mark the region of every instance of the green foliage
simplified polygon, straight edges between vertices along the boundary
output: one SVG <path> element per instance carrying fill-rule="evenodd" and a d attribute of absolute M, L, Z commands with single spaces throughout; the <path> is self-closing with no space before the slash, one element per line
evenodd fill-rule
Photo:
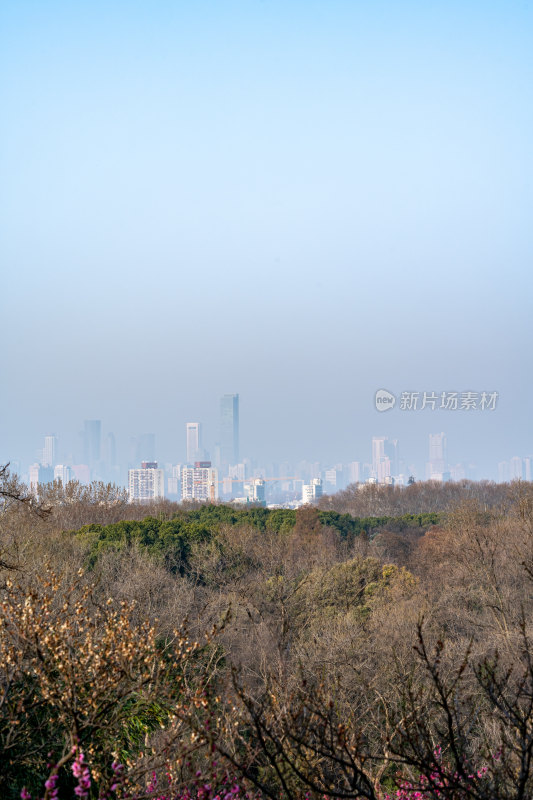
<path fill-rule="evenodd" d="M 94 567 L 99 557 L 109 550 L 120 551 L 135 545 L 143 549 L 151 556 L 163 561 L 171 571 L 184 575 L 189 572 L 191 552 L 201 543 L 213 542 L 213 547 L 219 550 L 223 561 L 225 547 L 217 541 L 222 529 L 251 526 L 261 532 L 272 531 L 281 535 L 290 532 L 296 524 L 297 512 L 291 509 L 269 509 L 258 507 L 239 509 L 229 505 L 212 505 L 206 504 L 191 510 L 179 510 L 170 521 L 149 517 L 139 521 L 122 521 L 106 525 L 91 524 L 71 533 L 87 546 L 89 566 Z M 401 517 L 375 517 L 359 518 L 333 511 L 318 511 L 318 518 L 322 525 L 334 530 L 342 540 L 350 544 L 363 533 L 372 538 L 383 529 L 398 531 L 419 530 L 438 523 L 441 515 L 435 513 L 414 515 L 408 514 Z"/>

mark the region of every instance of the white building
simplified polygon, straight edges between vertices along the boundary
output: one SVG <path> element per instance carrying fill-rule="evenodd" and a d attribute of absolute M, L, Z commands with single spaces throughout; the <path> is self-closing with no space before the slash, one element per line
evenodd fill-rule
<path fill-rule="evenodd" d="M 42 466 L 47 467 L 51 467 L 55 465 L 55 454 L 56 450 L 57 438 L 54 434 L 44 436 L 44 447 L 42 453 L 42 458 L 41 462 Z"/>
<path fill-rule="evenodd" d="M 510 480 L 519 480 L 523 479 L 524 475 L 523 465 L 523 461 L 521 457 L 516 456 L 511 458 L 509 463 L 510 473 Z"/>
<path fill-rule="evenodd" d="M 206 502 L 215 502 L 218 498 L 218 469 L 211 467 L 211 462 L 196 462 L 194 466 L 182 467 L 181 480 L 182 500 L 196 500 Z"/>
<path fill-rule="evenodd" d="M 128 473 L 128 481 L 129 501 L 134 502 L 145 501 L 164 498 L 164 470 L 156 468 L 158 463 L 154 462 L 139 469 L 130 469 Z"/>
<path fill-rule="evenodd" d="M 361 475 L 360 462 L 356 461 L 348 463 L 348 480 L 349 484 L 359 483 L 361 479 Z"/>
<path fill-rule="evenodd" d="M 56 465 L 54 468 L 54 481 L 60 481 L 64 487 L 65 486 L 74 479 L 73 478 L 71 467 L 66 465 Z"/>
<path fill-rule="evenodd" d="M 265 481 L 261 478 L 256 478 L 249 481 L 244 484 L 244 489 L 246 497 L 249 502 L 261 503 L 265 503 Z"/>
<path fill-rule="evenodd" d="M 29 466 L 29 487 L 33 494 L 37 494 L 39 485 L 44 485 L 53 481 L 54 479 L 54 472 L 52 468 L 39 463 L 35 463 Z"/>
<path fill-rule="evenodd" d="M 302 487 L 302 502 L 305 504 L 309 504 L 314 502 L 322 496 L 322 480 L 319 478 L 313 478 L 309 484 L 304 484 Z"/>
<path fill-rule="evenodd" d="M 393 473 L 391 455 L 394 456 L 395 461 L 397 461 L 397 440 L 390 440 L 385 437 L 373 437 L 372 442 L 372 477 L 376 478 L 377 482 L 381 484 L 389 483 L 389 480 Z"/>

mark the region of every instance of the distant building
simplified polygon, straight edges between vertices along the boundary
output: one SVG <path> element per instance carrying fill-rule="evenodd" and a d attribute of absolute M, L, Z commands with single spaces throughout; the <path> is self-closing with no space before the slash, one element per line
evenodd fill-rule
<path fill-rule="evenodd" d="M 319 478 L 313 478 L 309 484 L 304 484 L 302 487 L 302 502 L 305 504 L 309 504 L 314 502 L 319 499 L 322 495 L 322 480 Z"/>
<path fill-rule="evenodd" d="M 83 443 L 83 461 L 91 468 L 101 460 L 101 420 L 84 420 Z"/>
<path fill-rule="evenodd" d="M 60 481 L 64 487 L 73 480 L 73 476 L 71 467 L 66 465 L 55 465 L 53 474 L 54 476 L 54 481 Z"/>
<path fill-rule="evenodd" d="M 524 477 L 524 470 L 523 459 L 520 457 L 516 456 L 511 458 L 509 464 L 509 472 L 510 480 L 522 480 Z"/>
<path fill-rule="evenodd" d="M 348 463 L 348 483 L 351 484 L 355 483 L 359 483 L 361 479 L 361 475 L 360 462 L 356 461 Z"/>
<path fill-rule="evenodd" d="M 376 478 L 380 462 L 385 458 L 385 437 L 372 437 L 372 466 L 373 476 Z"/>
<path fill-rule="evenodd" d="M 390 484 L 391 472 L 391 463 L 390 459 L 385 455 L 377 465 L 376 472 L 375 476 L 379 484 Z"/>
<path fill-rule="evenodd" d="M 431 480 L 443 480 L 442 476 L 448 471 L 447 462 L 447 441 L 444 433 L 438 433 L 436 434 L 429 434 L 429 459 L 426 465 L 426 479 Z"/>
<path fill-rule="evenodd" d="M 398 440 L 390 440 L 385 437 L 373 437 L 372 442 L 372 477 L 376 478 L 376 481 L 381 484 L 386 483 L 390 477 L 398 472 Z"/>
<path fill-rule="evenodd" d="M 36 493 L 38 490 L 39 485 L 50 483 L 54 480 L 54 472 L 53 467 L 45 466 L 39 463 L 35 463 L 29 466 L 29 487 L 31 492 Z"/>
<path fill-rule="evenodd" d="M 400 472 L 400 464 L 399 441 L 398 439 L 386 439 L 384 446 L 384 456 L 390 460 L 390 475 L 397 476 Z"/>
<path fill-rule="evenodd" d="M 34 493 L 37 492 L 39 483 L 39 471 L 41 467 L 40 463 L 35 463 L 29 466 L 29 485 L 30 491 Z"/>
<path fill-rule="evenodd" d="M 260 503 L 265 503 L 265 481 L 261 478 L 256 478 L 244 484 L 245 493 L 246 497 L 249 502 Z"/>
<path fill-rule="evenodd" d="M 239 462 L 239 394 L 227 394 L 222 397 L 220 403 L 220 451 L 222 463 L 232 465 Z"/>
<path fill-rule="evenodd" d="M 55 463 L 57 440 L 56 436 L 52 434 L 44 436 L 44 445 L 41 462 L 43 467 L 53 467 Z"/>
<path fill-rule="evenodd" d="M 466 479 L 466 472 L 464 464 L 460 463 L 450 468 L 450 472 L 451 480 L 456 481 L 460 481 Z"/>
<path fill-rule="evenodd" d="M 139 469 L 130 469 L 128 472 L 128 489 L 130 502 L 140 502 L 164 498 L 164 469 L 158 469 L 157 462 L 144 462 L 143 466 Z"/>
<path fill-rule="evenodd" d="M 217 469 L 211 466 L 211 462 L 197 462 L 192 466 L 183 467 L 182 471 L 181 480 L 182 500 L 195 500 L 205 502 L 215 502 L 218 498 L 218 473 Z"/>
<path fill-rule="evenodd" d="M 336 468 L 332 468 L 325 470 L 324 477 L 325 479 L 326 489 L 331 492 L 335 492 L 339 487 L 339 470 Z"/>
<path fill-rule="evenodd" d="M 179 497 L 181 494 L 181 472 L 182 468 L 180 464 L 176 465 L 172 465 L 170 468 L 170 474 L 167 479 L 167 492 L 170 497 Z"/>
<path fill-rule="evenodd" d="M 202 444 L 202 427 L 200 422 L 188 422 L 186 425 L 186 440 L 187 462 L 188 464 L 192 464 L 201 459 L 202 454 L 201 450 Z"/>

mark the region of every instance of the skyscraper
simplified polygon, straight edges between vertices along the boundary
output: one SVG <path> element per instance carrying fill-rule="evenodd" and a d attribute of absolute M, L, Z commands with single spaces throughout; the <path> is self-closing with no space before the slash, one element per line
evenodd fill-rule
<path fill-rule="evenodd" d="M 435 434 L 429 434 L 429 462 L 445 462 L 447 457 L 446 454 L 446 437 L 444 433 L 439 433 Z"/>
<path fill-rule="evenodd" d="M 186 425 L 186 436 L 187 458 L 187 463 L 191 464 L 199 460 L 203 454 L 201 451 L 202 445 L 202 427 L 200 422 L 188 422 Z"/>
<path fill-rule="evenodd" d="M 448 475 L 447 470 L 447 443 L 445 433 L 438 433 L 436 434 L 429 434 L 429 460 L 426 466 L 426 478 L 440 481 L 445 480 Z"/>
<path fill-rule="evenodd" d="M 101 455 L 101 420 L 84 420 L 83 443 L 83 455 L 84 463 L 91 467 L 95 464 L 100 461 Z"/>
<path fill-rule="evenodd" d="M 398 439 L 385 439 L 384 454 L 390 461 L 390 474 L 394 476 L 398 476 L 400 472 L 399 443 Z"/>
<path fill-rule="evenodd" d="M 220 435 L 221 457 L 222 462 L 231 465 L 239 463 L 239 394 L 227 394 L 222 397 L 220 403 Z"/>
<path fill-rule="evenodd" d="M 42 458 L 41 462 L 43 466 L 48 467 L 55 466 L 55 460 L 57 439 L 55 435 L 51 434 L 49 435 L 45 435 L 44 440 L 44 447 L 42 453 Z"/>
<path fill-rule="evenodd" d="M 374 477 L 377 477 L 377 474 L 380 464 L 385 457 L 385 444 L 386 440 L 385 437 L 372 437 L 372 469 L 374 473 Z"/>
<path fill-rule="evenodd" d="M 386 478 L 389 478 L 391 474 L 391 461 L 387 453 L 388 439 L 384 437 L 373 437 L 372 442 L 372 476 L 376 479 L 378 483 L 384 483 Z"/>

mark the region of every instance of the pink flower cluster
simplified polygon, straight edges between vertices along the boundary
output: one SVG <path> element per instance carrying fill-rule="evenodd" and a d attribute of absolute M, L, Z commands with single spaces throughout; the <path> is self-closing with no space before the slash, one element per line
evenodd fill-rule
<path fill-rule="evenodd" d="M 458 793 L 453 795 L 459 800 L 467 797 L 467 792 L 463 793 L 460 788 L 461 780 L 460 776 L 456 771 L 447 775 L 441 766 L 442 758 L 442 752 L 440 747 L 434 753 L 436 762 L 439 766 L 429 776 L 421 775 L 417 784 L 407 781 L 402 781 L 399 785 L 399 789 L 392 795 L 386 794 L 383 800 L 432 800 L 437 793 L 452 786 L 458 787 Z M 488 771 L 488 767 L 484 766 L 472 774 L 468 775 L 468 779 L 481 778 L 486 775 Z"/>
<path fill-rule="evenodd" d="M 72 772 L 78 783 L 74 790 L 75 795 L 82 800 L 87 800 L 91 784 L 91 780 L 89 768 L 84 762 L 84 752 L 78 751 L 75 759 L 72 765 Z"/>
<path fill-rule="evenodd" d="M 202 772 L 197 772 L 193 787 L 181 789 L 176 793 L 163 791 L 163 794 L 155 795 L 157 788 L 157 777 L 155 773 L 152 774 L 152 779 L 147 788 L 147 792 L 154 793 L 154 800 L 261 800 L 262 795 L 258 794 L 252 795 L 241 787 L 228 776 L 224 776 L 218 784 L 215 780 L 213 783 L 202 781 Z"/>

